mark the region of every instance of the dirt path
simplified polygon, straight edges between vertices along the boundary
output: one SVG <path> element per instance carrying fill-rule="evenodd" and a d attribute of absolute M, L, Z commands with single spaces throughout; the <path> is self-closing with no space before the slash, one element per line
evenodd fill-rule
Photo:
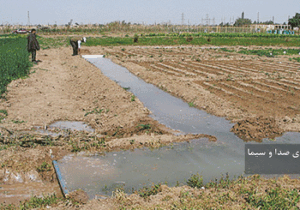
<path fill-rule="evenodd" d="M 29 78 L 16 80 L 9 85 L 6 97 L 7 101 L 2 100 L 0 107 L 8 111 L 8 117 L 3 121 L 2 126 L 11 129 L 16 130 L 31 129 L 35 126 L 44 126 L 59 120 L 69 120 L 84 121 L 96 129 L 96 133 L 111 130 L 117 126 L 125 126 L 129 125 L 137 119 L 142 118 L 148 114 L 148 110 L 143 107 L 139 100 L 131 102 L 131 94 L 125 91 L 114 82 L 108 79 L 95 67 L 78 56 L 71 56 L 71 48 L 56 49 L 46 50 L 38 52 L 38 59 L 43 61 L 33 67 L 34 73 L 31 74 Z M 103 112 L 99 115 L 91 114 L 84 116 L 87 112 L 93 111 L 95 109 L 99 110 L 103 108 Z M 26 121 L 23 123 L 14 123 L 13 120 L 21 122 Z"/>

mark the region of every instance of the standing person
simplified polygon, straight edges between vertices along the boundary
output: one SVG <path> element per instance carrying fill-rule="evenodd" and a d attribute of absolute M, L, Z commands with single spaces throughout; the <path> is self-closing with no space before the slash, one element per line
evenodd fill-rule
<path fill-rule="evenodd" d="M 28 40 L 27 48 L 28 52 L 30 52 L 32 55 L 32 62 L 33 62 L 37 63 L 36 58 L 36 50 L 40 50 L 40 47 L 38 42 L 36 38 L 36 30 L 34 29 L 32 29 L 30 34 L 29 34 L 27 38 Z"/>
<path fill-rule="evenodd" d="M 73 49 L 73 56 L 78 55 L 78 52 L 80 52 L 81 44 L 81 42 L 86 42 L 86 38 L 81 36 L 79 36 L 71 38 L 70 43 Z"/>

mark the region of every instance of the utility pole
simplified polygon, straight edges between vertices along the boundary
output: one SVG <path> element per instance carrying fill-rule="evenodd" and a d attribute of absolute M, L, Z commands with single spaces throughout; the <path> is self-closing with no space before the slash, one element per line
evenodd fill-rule
<path fill-rule="evenodd" d="M 257 24 L 259 24 L 259 11 L 257 14 L 257 20 L 256 27 L 255 31 L 256 29 L 256 33 L 258 30 L 258 25 Z"/>
<path fill-rule="evenodd" d="M 28 20 L 27 25 L 30 26 L 30 21 L 29 10 L 28 12 Z"/>
<path fill-rule="evenodd" d="M 275 24 L 274 19 L 274 15 L 272 18 L 273 24 Z"/>
<path fill-rule="evenodd" d="M 206 22 L 206 25 L 209 25 L 210 23 L 209 15 L 207 13 L 206 16 L 206 20 L 205 18 Z"/>
<path fill-rule="evenodd" d="M 184 13 L 182 13 L 182 25 L 184 25 Z"/>

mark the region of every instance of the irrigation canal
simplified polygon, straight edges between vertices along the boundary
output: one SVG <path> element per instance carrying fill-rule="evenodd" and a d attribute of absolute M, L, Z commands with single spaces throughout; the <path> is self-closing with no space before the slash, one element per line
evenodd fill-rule
<path fill-rule="evenodd" d="M 61 174 L 61 181 L 69 192 L 80 188 L 86 191 L 91 199 L 96 197 L 98 198 L 106 195 L 111 196 L 112 191 L 118 188 L 124 189 L 126 193 L 130 193 L 145 186 L 160 183 L 166 183 L 170 186 L 174 186 L 178 184 L 186 184 L 187 179 L 193 174 L 198 173 L 203 176 L 204 183 L 220 178 L 222 174 L 229 173 L 230 178 L 244 174 L 245 142 L 229 131 L 233 124 L 224 118 L 215 116 L 208 114 L 204 111 L 191 107 L 185 102 L 144 81 L 131 73 L 125 68 L 114 63 L 110 60 L 99 56 L 83 56 L 88 61 L 100 69 L 104 75 L 115 81 L 122 87 L 130 88 L 129 90 L 152 112 L 151 117 L 163 124 L 182 133 L 207 134 L 217 137 L 217 142 L 210 142 L 206 139 L 196 139 L 189 142 L 179 143 L 153 150 L 147 148 L 130 151 L 111 152 L 104 155 L 90 155 L 83 153 L 69 155 L 56 162 Z M 276 138 L 276 143 L 297 143 L 297 139 L 300 139 L 300 133 L 285 133 L 282 137 Z M 265 139 L 262 143 L 275 143 Z"/>

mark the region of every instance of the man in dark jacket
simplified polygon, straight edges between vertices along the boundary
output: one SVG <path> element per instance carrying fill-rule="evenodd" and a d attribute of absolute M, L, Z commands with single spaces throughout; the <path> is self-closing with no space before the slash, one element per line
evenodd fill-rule
<path fill-rule="evenodd" d="M 28 35 L 27 40 L 28 38 L 28 43 L 27 47 L 28 51 L 32 54 L 32 62 L 33 62 L 37 63 L 36 58 L 36 50 L 40 50 L 40 47 L 38 42 L 36 38 L 36 30 L 34 29 L 32 29 L 30 34 Z"/>

